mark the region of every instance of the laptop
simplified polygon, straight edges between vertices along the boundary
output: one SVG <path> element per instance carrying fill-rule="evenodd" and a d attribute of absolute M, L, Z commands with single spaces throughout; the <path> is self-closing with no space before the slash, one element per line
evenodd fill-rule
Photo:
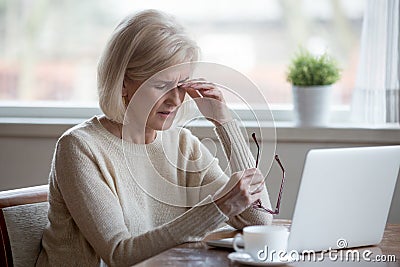
<path fill-rule="evenodd" d="M 381 242 L 386 224 L 400 166 L 400 146 L 380 146 L 378 147 L 338 148 L 322 149 L 313 149 L 307 154 L 294 212 L 288 244 L 288 251 L 296 250 L 300 253 L 309 250 L 319 251 L 373 245 Z M 210 246 L 227 247 L 232 247 L 232 238 L 206 241 Z"/>

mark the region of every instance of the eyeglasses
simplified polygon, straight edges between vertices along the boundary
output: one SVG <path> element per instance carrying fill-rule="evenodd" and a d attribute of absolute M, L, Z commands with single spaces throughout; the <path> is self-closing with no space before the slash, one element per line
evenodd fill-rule
<path fill-rule="evenodd" d="M 264 207 L 262 204 L 261 200 L 259 199 L 253 203 L 253 208 L 263 211 L 267 212 L 274 215 L 279 214 L 281 198 L 285 179 L 285 170 L 280 160 L 278 155 L 275 155 L 275 159 L 282 171 L 282 179 L 278 196 L 276 205 L 275 210 L 271 210 Z M 256 169 L 258 166 L 260 150 L 259 144 L 258 144 L 255 133 L 252 133 L 252 137 L 257 147 L 256 165 Z"/>

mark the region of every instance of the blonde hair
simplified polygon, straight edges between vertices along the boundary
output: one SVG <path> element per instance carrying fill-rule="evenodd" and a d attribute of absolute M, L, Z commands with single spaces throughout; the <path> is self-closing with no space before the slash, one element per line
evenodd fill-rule
<path fill-rule="evenodd" d="M 123 83 L 125 75 L 132 80 L 146 80 L 158 72 L 166 68 L 181 63 L 195 61 L 199 58 L 199 49 L 195 42 L 189 38 L 180 24 L 171 16 L 156 10 L 147 10 L 128 16 L 120 22 L 114 31 L 100 59 L 98 66 L 97 79 L 99 98 L 99 105 L 106 117 L 113 121 L 122 123 L 126 108 L 122 98 L 122 93 Z"/>

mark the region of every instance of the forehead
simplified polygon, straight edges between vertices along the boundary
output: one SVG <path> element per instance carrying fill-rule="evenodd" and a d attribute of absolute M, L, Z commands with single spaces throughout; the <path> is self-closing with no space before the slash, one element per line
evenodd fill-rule
<path fill-rule="evenodd" d="M 190 77 L 192 70 L 190 66 L 190 64 L 182 64 L 184 65 L 179 65 L 168 68 L 154 75 L 151 79 L 153 81 L 174 82 L 180 82 Z"/>

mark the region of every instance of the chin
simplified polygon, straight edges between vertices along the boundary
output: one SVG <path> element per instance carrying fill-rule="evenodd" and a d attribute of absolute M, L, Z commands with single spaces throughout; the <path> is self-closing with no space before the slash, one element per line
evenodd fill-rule
<path fill-rule="evenodd" d="M 155 130 L 160 131 L 164 131 L 170 129 L 172 124 L 168 123 L 166 123 L 160 126 L 155 128 Z"/>
<path fill-rule="evenodd" d="M 152 125 L 150 125 L 150 129 L 151 128 L 158 131 L 164 131 L 170 129 L 172 125 L 173 121 L 173 119 L 171 120 L 169 119 L 164 121 L 160 121 L 156 123 L 155 123 Z"/>

